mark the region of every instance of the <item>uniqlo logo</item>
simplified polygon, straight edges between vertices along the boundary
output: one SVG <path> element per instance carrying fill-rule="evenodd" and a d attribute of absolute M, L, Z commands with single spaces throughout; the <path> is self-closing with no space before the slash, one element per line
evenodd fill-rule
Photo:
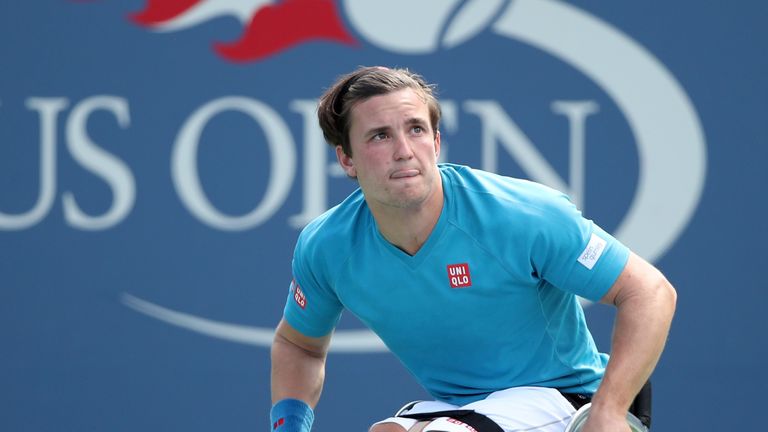
<path fill-rule="evenodd" d="M 468 263 L 462 263 L 460 264 L 452 264 L 447 266 L 447 268 L 450 285 L 453 288 L 462 288 L 471 286 L 471 278 Z"/>
<path fill-rule="evenodd" d="M 296 302 L 302 309 L 306 309 L 306 298 L 303 292 L 298 284 L 294 280 L 292 283 L 293 293 L 293 297 Z"/>

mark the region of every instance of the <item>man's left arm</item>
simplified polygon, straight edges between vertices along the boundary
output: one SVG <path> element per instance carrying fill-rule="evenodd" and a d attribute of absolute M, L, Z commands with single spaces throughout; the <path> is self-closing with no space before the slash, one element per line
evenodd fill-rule
<path fill-rule="evenodd" d="M 626 266 L 606 295 L 602 298 L 600 302 L 615 305 L 617 310 L 612 339 L 611 356 L 602 383 L 592 399 L 592 407 L 589 419 L 583 428 L 583 432 L 616 431 L 630 431 L 625 419 L 632 401 L 653 372 L 663 350 L 674 313 L 677 295 L 675 290 L 659 270 L 635 254 L 631 252 Z"/>

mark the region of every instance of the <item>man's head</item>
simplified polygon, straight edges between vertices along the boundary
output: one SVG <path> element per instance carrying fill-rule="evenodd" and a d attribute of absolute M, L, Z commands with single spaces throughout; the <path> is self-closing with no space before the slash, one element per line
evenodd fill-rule
<path fill-rule="evenodd" d="M 440 134 L 437 127 L 441 113 L 431 87 L 419 76 L 406 70 L 380 67 L 365 67 L 343 77 L 321 98 L 318 110 L 319 120 L 327 141 L 335 148 L 338 161 L 347 176 L 357 180 L 371 210 L 378 219 L 385 214 L 399 214 L 404 210 L 410 213 L 425 209 L 438 215 L 442 207 L 442 187 L 437 162 L 440 152 Z"/>
<path fill-rule="evenodd" d="M 319 122 L 325 138 L 329 145 L 333 147 L 341 146 L 344 153 L 348 156 L 352 156 L 352 151 L 349 140 L 349 133 L 351 126 L 351 110 L 357 104 L 374 96 L 382 95 L 409 88 L 414 90 L 428 106 L 432 132 L 437 134 L 441 114 L 439 104 L 434 92 L 434 85 L 427 84 L 421 76 L 405 69 L 393 69 L 377 66 L 375 67 L 362 67 L 338 79 L 334 84 L 320 99 L 318 109 Z"/>

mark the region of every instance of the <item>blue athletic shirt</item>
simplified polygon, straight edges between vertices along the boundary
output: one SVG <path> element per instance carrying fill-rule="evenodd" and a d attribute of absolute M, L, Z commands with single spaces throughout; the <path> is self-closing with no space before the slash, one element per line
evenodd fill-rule
<path fill-rule="evenodd" d="M 283 315 L 290 325 L 307 336 L 318 337 L 331 333 L 345 308 L 377 334 L 419 382 L 435 399 L 460 406 L 483 398 L 492 392 L 518 386 L 537 386 L 557 388 L 565 392 L 595 393 L 609 356 L 597 351 L 576 295 L 597 301 L 608 291 L 626 264 L 628 249 L 580 213 L 564 194 L 530 181 L 510 178 L 453 164 L 439 164 L 445 198 L 441 215 L 427 241 L 413 257 L 384 240 L 360 190 L 304 227 L 298 239 L 292 264 L 293 279 Z"/>

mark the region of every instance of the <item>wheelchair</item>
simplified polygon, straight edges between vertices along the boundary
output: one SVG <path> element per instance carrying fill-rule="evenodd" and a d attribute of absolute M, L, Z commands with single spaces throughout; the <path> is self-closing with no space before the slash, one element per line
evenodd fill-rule
<path fill-rule="evenodd" d="M 651 395 L 651 384 L 649 380 L 637 395 L 630 408 L 627 414 L 627 420 L 632 432 L 649 432 L 651 424 L 651 406 L 652 402 Z M 588 403 L 578 409 L 567 426 L 564 432 L 579 432 L 589 416 L 589 412 L 591 408 L 591 403 Z"/>
<path fill-rule="evenodd" d="M 487 417 L 472 410 L 459 410 L 414 414 L 404 414 L 420 401 L 414 401 L 407 404 L 397 411 L 396 416 L 422 420 L 426 420 L 444 416 L 459 419 L 463 422 L 468 424 L 479 432 L 501 432 L 501 427 Z M 649 432 L 651 424 L 651 410 L 652 406 L 651 389 L 651 384 L 648 380 L 634 400 L 627 414 L 627 420 L 632 432 Z M 564 432 L 579 432 L 588 418 L 592 403 L 586 403 L 578 409 L 569 422 Z"/>

